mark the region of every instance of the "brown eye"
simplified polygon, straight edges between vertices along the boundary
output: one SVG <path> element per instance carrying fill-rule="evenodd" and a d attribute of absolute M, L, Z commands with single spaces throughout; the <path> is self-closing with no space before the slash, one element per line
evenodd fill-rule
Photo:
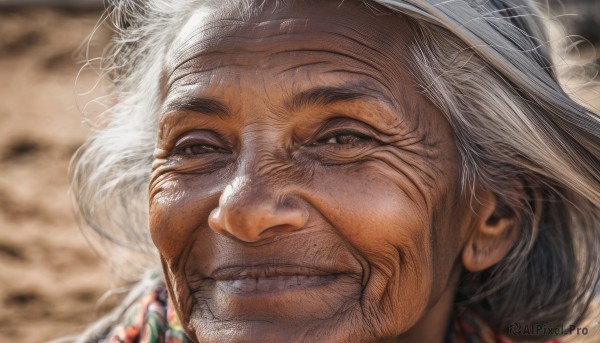
<path fill-rule="evenodd" d="M 197 156 L 218 153 L 229 153 L 230 151 L 225 148 L 223 142 L 213 133 L 209 131 L 200 130 L 189 133 L 178 140 L 173 149 L 173 155 L 190 156 Z"/>
<path fill-rule="evenodd" d="M 337 135 L 328 139 L 325 143 L 326 144 L 356 144 L 361 142 L 362 138 L 352 135 L 347 134 L 345 135 Z"/>
<path fill-rule="evenodd" d="M 343 132 L 339 133 L 334 133 L 327 136 L 321 139 L 314 144 L 317 145 L 347 145 L 354 146 L 364 144 L 373 141 L 373 139 L 365 135 L 360 133 L 350 132 Z"/>
<path fill-rule="evenodd" d="M 186 146 L 180 147 L 179 146 L 176 150 L 181 154 L 188 155 L 198 155 L 210 153 L 220 152 L 224 152 L 224 149 L 223 149 L 213 146 L 205 144 L 193 144 L 193 143 Z"/>

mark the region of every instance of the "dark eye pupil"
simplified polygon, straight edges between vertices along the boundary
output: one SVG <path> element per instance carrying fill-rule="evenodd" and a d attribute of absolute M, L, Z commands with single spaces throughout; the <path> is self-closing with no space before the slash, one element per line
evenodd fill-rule
<path fill-rule="evenodd" d="M 191 155 L 217 151 L 215 147 L 209 145 L 195 144 L 196 145 L 191 145 L 187 147 L 185 147 L 183 152 Z"/>
<path fill-rule="evenodd" d="M 352 135 L 338 135 L 337 138 L 338 144 L 355 144 L 359 142 L 360 140 L 360 138 L 356 136 Z"/>
<path fill-rule="evenodd" d="M 358 145 L 362 143 L 369 138 L 356 134 L 336 134 L 338 135 L 333 135 L 319 141 L 318 144 L 339 145 Z"/>

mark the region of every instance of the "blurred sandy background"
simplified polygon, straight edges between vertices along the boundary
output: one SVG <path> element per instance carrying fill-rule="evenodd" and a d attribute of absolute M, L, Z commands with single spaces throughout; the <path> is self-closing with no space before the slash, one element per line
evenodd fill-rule
<path fill-rule="evenodd" d="M 114 297 L 99 305 L 98 300 L 107 289 L 114 287 L 116 281 L 109 269 L 89 247 L 75 221 L 69 196 L 67 174 L 70 157 L 83 141 L 87 131 L 81 120 L 81 110 L 92 99 L 102 94 L 100 89 L 80 98 L 75 94 L 91 90 L 98 76 L 92 71 L 81 74 L 76 84 L 75 79 L 81 65 L 73 62 L 83 57 L 75 53 L 96 23 L 101 12 L 42 8 L 8 9 L 0 7 L 0 342 L 39 342 L 77 332 L 102 314 L 115 303 Z M 90 47 L 92 56 L 99 55 L 103 46 L 109 39 L 109 32 L 101 29 Z M 586 91 L 584 97 L 600 109 L 600 97 L 597 91 Z M 585 50 L 584 54 L 589 56 L 591 50 Z"/>
<path fill-rule="evenodd" d="M 9 10 L 0 8 L 0 342 L 41 342 L 77 331 L 99 316 L 107 306 L 96 307 L 98 298 L 113 285 L 108 268 L 88 246 L 75 221 L 68 192 L 67 170 L 71 156 L 82 142 L 87 132 L 81 120 L 81 108 L 101 92 L 76 99 L 75 93 L 92 89 L 97 76 L 92 72 L 83 73 L 75 85 L 75 79 L 81 64 L 74 63 L 75 52 L 98 20 L 99 11 L 73 11 L 32 8 Z M 110 37 L 105 31 L 98 34 L 91 51 L 95 56 Z"/>

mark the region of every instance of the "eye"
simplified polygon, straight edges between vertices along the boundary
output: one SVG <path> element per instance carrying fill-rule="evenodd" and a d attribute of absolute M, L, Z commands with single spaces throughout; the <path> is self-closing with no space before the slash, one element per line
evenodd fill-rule
<path fill-rule="evenodd" d="M 180 154 L 187 155 L 198 155 L 212 153 L 226 152 L 226 150 L 221 148 L 206 144 L 198 143 L 191 143 L 184 146 L 176 147 L 175 151 Z"/>
<path fill-rule="evenodd" d="M 342 131 L 344 132 L 336 132 L 329 134 L 312 144 L 315 145 L 344 145 L 355 146 L 362 145 L 368 143 L 373 142 L 372 138 L 362 133 L 354 132 Z"/>
<path fill-rule="evenodd" d="M 173 155 L 194 156 L 204 155 L 216 153 L 229 153 L 229 152 L 215 135 L 206 131 L 195 131 L 182 137 L 176 142 L 172 153 Z"/>

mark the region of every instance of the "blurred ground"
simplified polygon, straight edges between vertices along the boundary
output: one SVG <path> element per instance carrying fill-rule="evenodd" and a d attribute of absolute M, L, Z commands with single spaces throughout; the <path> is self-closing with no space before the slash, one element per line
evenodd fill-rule
<path fill-rule="evenodd" d="M 76 331 L 97 317 L 103 310 L 95 310 L 97 299 L 112 285 L 107 268 L 89 248 L 75 222 L 68 193 L 67 171 L 70 157 L 82 142 L 87 130 L 81 123 L 81 114 L 75 103 L 75 91 L 89 90 L 97 77 L 93 73 L 83 74 L 75 88 L 75 77 L 80 66 L 73 63 L 73 55 L 78 46 L 91 31 L 99 16 L 97 12 L 71 12 L 37 9 L 10 11 L 0 10 L 0 342 L 40 342 Z M 108 35 L 99 34 L 99 38 L 108 39 Z"/>
<path fill-rule="evenodd" d="M 93 73 L 82 74 L 75 86 L 75 76 L 80 66 L 73 63 L 73 54 L 95 24 L 100 13 L 28 8 L 16 11 L 0 10 L 0 343 L 7 342 L 23 343 L 40 342 L 78 331 L 111 307 L 115 300 L 109 300 L 97 309 L 97 301 L 106 290 L 114 286 L 115 281 L 108 268 L 88 246 L 74 219 L 68 194 L 67 170 L 70 157 L 83 141 L 87 131 L 81 123 L 81 109 L 87 101 L 102 93 L 97 91 L 76 101 L 75 93 L 91 89 L 98 76 Z M 92 48 L 92 57 L 100 54 L 99 48 L 109 39 L 107 32 L 101 32 Z M 600 109 L 600 97 L 597 89 L 580 93 Z"/>

